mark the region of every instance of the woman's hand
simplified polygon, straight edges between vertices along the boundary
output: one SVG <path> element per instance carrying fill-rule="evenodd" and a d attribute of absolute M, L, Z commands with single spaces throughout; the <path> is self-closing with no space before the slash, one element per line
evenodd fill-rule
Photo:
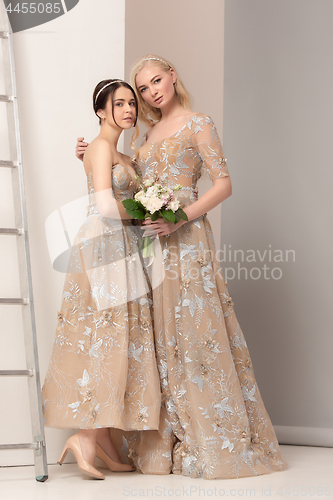
<path fill-rule="evenodd" d="M 186 222 L 188 222 L 182 219 L 176 224 L 172 222 L 166 223 L 163 218 L 160 218 L 155 221 L 148 219 L 145 220 L 142 225 L 146 227 L 145 231 L 142 236 L 163 236 L 168 235 L 174 232 Z"/>
<path fill-rule="evenodd" d="M 84 137 L 79 137 L 77 140 L 77 142 L 75 150 L 76 157 L 80 160 L 83 161 L 84 154 L 89 143 L 84 142 Z"/>

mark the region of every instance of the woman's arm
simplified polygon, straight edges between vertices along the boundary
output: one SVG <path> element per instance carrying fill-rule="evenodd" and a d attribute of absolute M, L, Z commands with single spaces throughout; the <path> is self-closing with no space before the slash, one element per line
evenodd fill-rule
<path fill-rule="evenodd" d="M 184 209 L 184 211 L 188 217 L 188 220 L 191 221 L 210 211 L 221 203 L 226 199 L 232 195 L 232 188 L 231 181 L 229 176 L 226 176 L 222 178 L 213 179 L 213 186 L 203 195 L 195 202 L 189 206 Z M 184 220 L 183 223 L 187 223 Z"/>
<path fill-rule="evenodd" d="M 114 197 L 112 186 L 112 171 L 113 159 L 109 144 L 106 141 L 100 140 L 99 141 L 90 145 L 89 156 L 88 161 L 91 167 L 92 171 L 95 194 L 96 205 L 99 212 L 103 217 L 117 219 L 132 219 L 127 213 L 122 203 L 117 201 Z"/>
<path fill-rule="evenodd" d="M 189 221 L 191 221 L 210 211 L 221 203 L 226 199 L 231 196 L 232 192 L 231 180 L 229 176 L 222 177 L 224 178 L 213 179 L 213 186 L 202 196 L 194 203 L 183 209 L 187 216 Z M 187 223 L 184 219 L 180 220 L 177 224 L 171 223 L 165 223 L 163 218 L 159 218 L 154 222 L 147 218 L 142 224 L 148 226 L 144 234 L 145 235 L 152 235 L 157 233 L 158 236 L 162 236 L 170 234 L 178 229 L 178 228 Z"/>

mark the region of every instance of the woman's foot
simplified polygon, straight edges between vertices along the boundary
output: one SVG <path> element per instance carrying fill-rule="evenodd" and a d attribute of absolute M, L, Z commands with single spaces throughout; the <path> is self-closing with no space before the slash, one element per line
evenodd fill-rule
<path fill-rule="evenodd" d="M 111 440 L 110 432 L 110 428 L 101 428 L 103 429 L 98 429 L 96 443 L 96 456 L 104 462 L 111 471 L 118 472 L 131 472 L 135 470 L 135 467 L 131 465 L 121 463 Z"/>
<path fill-rule="evenodd" d="M 97 433 L 96 444 L 100 446 L 105 453 L 115 462 L 121 463 L 111 440 L 110 432 L 110 428 L 100 428 L 102 429 L 98 429 Z"/>
<path fill-rule="evenodd" d="M 83 457 L 89 464 L 94 464 L 96 456 L 96 445 L 97 429 L 87 429 L 83 430 L 80 430 L 78 434 L 79 439 Z"/>
<path fill-rule="evenodd" d="M 95 468 L 92 464 L 94 461 L 92 463 L 87 461 L 86 457 L 94 457 L 93 460 L 95 460 L 96 452 L 96 442 L 93 438 L 93 436 L 90 436 L 90 442 L 87 436 L 83 436 L 83 450 L 81 444 L 81 432 L 85 433 L 87 431 L 80 431 L 79 433 L 72 436 L 67 440 L 65 446 L 61 455 L 58 462 L 61 466 L 68 452 L 71 451 L 74 455 L 77 461 L 77 463 L 80 469 L 87 477 L 95 479 L 105 479 L 104 475 Z M 94 446 L 95 451 L 91 452 Z"/>
<path fill-rule="evenodd" d="M 112 460 L 97 443 L 96 452 L 96 456 L 104 462 L 111 471 L 116 472 L 133 472 L 135 469 L 135 467 L 129 464 L 125 464 L 117 461 Z"/>

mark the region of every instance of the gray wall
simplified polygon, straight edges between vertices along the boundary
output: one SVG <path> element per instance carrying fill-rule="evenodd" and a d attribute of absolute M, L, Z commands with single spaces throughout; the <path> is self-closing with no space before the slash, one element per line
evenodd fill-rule
<path fill-rule="evenodd" d="M 333 178 L 332 159 L 333 71 L 332 59 L 333 39 L 333 3 L 329 0 L 281 0 L 277 1 L 257 0 L 226 0 L 225 18 L 224 147 L 228 157 L 233 184 L 233 195 L 223 214 L 222 244 L 231 245 L 231 249 L 280 250 L 294 249 L 296 262 L 269 262 L 268 257 L 262 262 L 240 263 L 245 267 L 281 267 L 282 279 L 265 279 L 263 275 L 257 280 L 242 278 L 229 281 L 229 289 L 235 303 L 235 311 L 249 345 L 258 383 L 267 408 L 282 442 L 309 444 L 333 445 L 332 353 L 333 349 L 332 326 L 332 182 Z M 228 265 L 237 269 L 237 261 Z"/>
<path fill-rule="evenodd" d="M 224 0 L 210 0 L 206 2 L 199 0 L 169 0 L 165 2 L 156 2 L 156 0 L 145 0 L 140 2 L 136 0 L 126 0 L 125 43 L 125 77 L 129 79 L 131 64 L 140 57 L 150 53 L 162 56 L 174 64 L 192 98 L 192 110 L 210 115 L 213 119 L 222 141 L 223 123 L 223 86 Z M 220 241 L 221 229 L 221 207 L 216 207 L 208 216 L 211 223 L 216 241 Z M 201 179 L 199 183 L 199 194 L 206 192 L 212 185 L 210 181 Z M 127 154 L 134 154 L 128 147 Z M 144 126 L 140 125 L 140 130 L 145 132 Z M 226 200 L 225 205 L 230 201 Z"/>

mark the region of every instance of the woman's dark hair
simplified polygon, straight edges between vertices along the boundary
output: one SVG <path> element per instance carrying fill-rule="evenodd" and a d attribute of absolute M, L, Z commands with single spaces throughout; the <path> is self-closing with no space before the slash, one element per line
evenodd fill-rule
<path fill-rule="evenodd" d="M 114 104 L 113 97 L 115 92 L 119 87 L 123 87 L 128 88 L 132 92 L 135 102 L 136 112 L 136 116 L 134 126 L 136 125 L 138 116 L 138 104 L 136 95 L 133 89 L 127 82 L 121 81 L 114 79 L 110 79 L 108 80 L 104 80 L 98 83 L 94 90 L 93 97 L 93 105 L 94 111 L 97 116 L 97 111 L 101 109 L 104 110 L 111 95 L 112 109 L 112 115 L 115 122 L 118 125 L 114 117 Z M 106 86 L 101 92 L 99 91 L 105 86 Z M 99 124 L 101 124 L 101 120 L 99 117 Z"/>

